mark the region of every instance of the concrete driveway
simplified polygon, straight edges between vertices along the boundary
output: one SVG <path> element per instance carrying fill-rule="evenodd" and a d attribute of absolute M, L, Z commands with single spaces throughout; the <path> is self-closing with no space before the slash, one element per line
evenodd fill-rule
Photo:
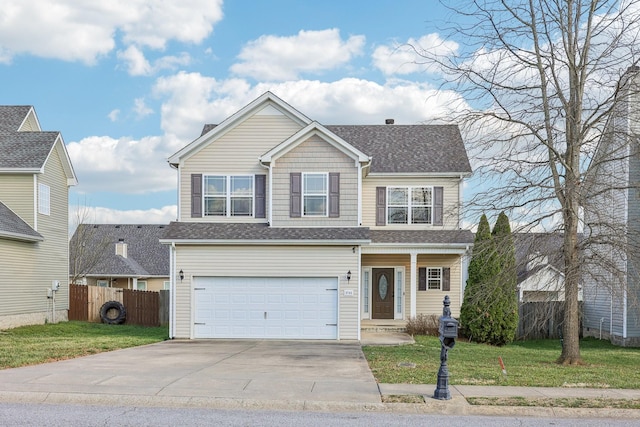
<path fill-rule="evenodd" d="M 216 399 L 252 401 L 325 402 L 381 403 L 379 390 L 358 343 L 351 343 L 316 341 L 179 340 L 165 342 L 46 364 L 0 371 L 0 400 L 103 403 L 107 401 L 120 403 L 157 404 L 182 404 L 199 400 L 209 402 Z"/>

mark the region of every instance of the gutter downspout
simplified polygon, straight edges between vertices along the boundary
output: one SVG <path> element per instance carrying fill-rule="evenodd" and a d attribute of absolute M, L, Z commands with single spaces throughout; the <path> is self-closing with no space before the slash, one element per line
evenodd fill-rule
<path fill-rule="evenodd" d="M 259 160 L 259 165 L 268 170 L 268 187 L 269 193 L 267 210 L 266 214 L 266 218 L 270 227 L 272 224 L 272 182 L 273 182 L 272 177 L 272 170 L 271 165 L 265 165 L 260 158 Z"/>
<path fill-rule="evenodd" d="M 170 297 L 171 301 L 170 307 L 169 332 L 169 339 L 175 339 L 176 321 L 176 288 L 177 290 L 176 277 L 175 267 L 176 259 L 176 249 L 175 242 L 171 242 L 170 264 L 171 286 L 171 293 Z"/>

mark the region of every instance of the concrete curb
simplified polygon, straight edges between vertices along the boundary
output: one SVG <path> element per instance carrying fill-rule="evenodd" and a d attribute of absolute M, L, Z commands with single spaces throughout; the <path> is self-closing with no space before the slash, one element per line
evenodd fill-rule
<path fill-rule="evenodd" d="M 640 410 L 595 408 L 566 408 L 491 406 L 470 405 L 463 396 L 455 396 L 447 401 L 433 399 L 429 396 L 424 396 L 426 403 L 359 403 L 324 401 L 277 400 L 219 398 L 123 395 L 52 392 L 0 392 L 0 402 L 9 403 L 29 403 L 110 406 L 139 407 L 170 407 L 206 409 L 304 411 L 317 412 L 373 412 L 446 415 L 452 414 L 462 415 L 511 416 L 546 418 L 603 418 L 636 419 L 640 418 Z"/>

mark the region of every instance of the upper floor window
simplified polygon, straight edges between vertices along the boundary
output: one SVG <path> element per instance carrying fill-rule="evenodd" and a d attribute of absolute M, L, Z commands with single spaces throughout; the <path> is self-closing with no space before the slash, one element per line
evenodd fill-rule
<path fill-rule="evenodd" d="M 226 175 L 212 176 L 204 176 L 204 216 L 253 216 L 253 212 L 254 190 L 253 186 L 254 176 L 224 176 Z"/>
<path fill-rule="evenodd" d="M 38 184 L 38 213 L 46 215 L 50 215 L 50 186 L 43 184 Z"/>
<path fill-rule="evenodd" d="M 432 208 L 433 204 L 432 197 L 432 187 L 387 187 L 387 224 L 432 224 Z"/>
<path fill-rule="evenodd" d="M 328 174 L 324 173 L 303 173 L 303 216 L 327 216 L 328 200 Z"/>

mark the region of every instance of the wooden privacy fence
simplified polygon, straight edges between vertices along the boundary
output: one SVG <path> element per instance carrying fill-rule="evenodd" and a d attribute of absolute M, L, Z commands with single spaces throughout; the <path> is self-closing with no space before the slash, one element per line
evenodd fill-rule
<path fill-rule="evenodd" d="M 105 302 L 112 301 L 118 301 L 124 305 L 126 312 L 125 324 L 148 326 L 157 326 L 167 324 L 169 315 L 169 290 L 163 290 L 158 292 L 111 288 L 94 286 L 76 285 L 71 284 L 70 288 L 69 301 L 70 299 L 69 320 L 76 320 L 100 323 L 102 320 L 100 316 L 100 309 Z"/>
<path fill-rule="evenodd" d="M 532 339 L 557 339 L 561 338 L 564 312 L 564 301 L 546 301 L 544 302 L 529 302 L 521 303 L 519 307 L 519 324 L 517 334 L 517 339 L 523 340 Z M 582 309 L 583 305 L 580 301 L 579 306 L 581 324 L 582 322 Z M 582 331 L 582 326 L 580 326 L 580 334 Z"/>

